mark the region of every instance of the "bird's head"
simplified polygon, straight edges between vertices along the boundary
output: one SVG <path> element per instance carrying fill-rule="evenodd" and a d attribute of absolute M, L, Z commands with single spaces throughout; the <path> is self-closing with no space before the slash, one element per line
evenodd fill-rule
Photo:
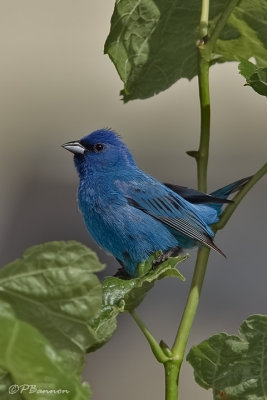
<path fill-rule="evenodd" d="M 61 146 L 74 154 L 74 162 L 80 176 L 82 176 L 87 173 L 94 172 L 104 172 L 112 169 L 121 167 L 124 168 L 128 166 L 135 165 L 135 162 L 129 150 L 117 134 L 113 131 L 109 129 L 102 129 L 93 132 L 79 140 L 66 143 Z"/>

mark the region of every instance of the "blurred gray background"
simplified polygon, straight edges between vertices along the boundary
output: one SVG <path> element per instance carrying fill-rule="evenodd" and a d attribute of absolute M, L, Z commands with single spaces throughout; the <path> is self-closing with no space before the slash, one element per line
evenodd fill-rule
<path fill-rule="evenodd" d="M 185 150 L 197 149 L 199 137 L 199 110 L 197 80 L 182 80 L 165 92 L 149 100 L 129 102 L 126 106 L 120 101 L 119 94 L 122 84 L 108 57 L 103 55 L 103 45 L 109 30 L 109 23 L 114 5 L 114 1 L 62 0 L 0 0 L 0 24 L 1 62 L 0 66 L 1 114 L 1 229 L 1 266 L 21 255 L 25 248 L 45 241 L 75 239 L 93 247 L 108 267 L 104 274 L 114 274 L 118 265 L 91 242 L 77 208 L 76 201 L 77 178 L 71 156 L 59 146 L 63 143 L 82 136 L 97 128 L 111 127 L 121 134 L 140 166 L 160 180 L 196 188 L 196 170 L 194 160 L 186 155 Z M 235 335 L 242 320 L 252 313 L 267 313 L 266 219 L 267 179 L 263 178 L 242 203 L 224 230 L 217 235 L 216 243 L 229 256 L 226 260 L 215 253 L 211 256 L 198 313 L 192 331 L 189 345 L 196 344 L 212 334 L 224 331 Z M 211 68 L 212 129 L 209 171 L 209 189 L 213 190 L 235 180 L 254 173 L 266 162 L 267 144 L 267 103 L 265 98 L 256 94 L 248 87 L 243 86 L 244 80 L 238 73 L 237 64 L 230 63 Z M 127 314 L 119 317 L 118 330 L 110 342 L 97 352 L 88 356 L 84 376 L 91 386 L 94 400 L 121 399 L 145 399 L 162 400 L 164 396 L 164 376 L 162 367 L 155 361 L 148 346 L 137 327 Z M 140 307 L 138 311 L 156 337 L 172 344 L 188 291 L 195 258 L 195 250 L 190 259 L 180 267 L 187 279 L 185 283 L 168 278 L 158 283 Z M 200 388 L 194 383 L 192 369 L 185 363 L 182 371 L 181 388 L 181 399 L 211 399 L 211 393 Z"/>

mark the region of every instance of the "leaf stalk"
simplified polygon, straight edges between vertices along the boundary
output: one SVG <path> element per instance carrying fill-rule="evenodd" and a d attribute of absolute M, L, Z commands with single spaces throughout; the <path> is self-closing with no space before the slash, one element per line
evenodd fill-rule
<path fill-rule="evenodd" d="M 232 12 L 240 0 L 228 0 L 228 1 L 216 23 L 213 30 L 211 31 L 209 39 L 206 46 L 206 51 L 211 55 L 212 52 L 215 46 L 216 42 L 225 26 Z"/>
<path fill-rule="evenodd" d="M 209 0 L 202 0 L 202 5 L 200 21 L 200 36 L 201 38 L 205 38 L 207 36 L 208 32 L 209 11 Z"/>
<path fill-rule="evenodd" d="M 160 345 L 145 325 L 144 323 L 138 315 L 135 310 L 131 310 L 130 313 L 144 335 L 148 342 L 154 355 L 158 362 L 163 363 L 169 361 L 170 357 L 167 356 L 163 350 Z"/>
<path fill-rule="evenodd" d="M 236 209 L 242 200 L 246 195 L 261 178 L 266 174 L 267 174 L 267 163 L 265 163 L 251 178 L 245 186 L 235 195 L 233 199 L 233 203 L 229 204 L 225 209 L 220 218 L 219 222 L 213 225 L 213 231 L 216 232 L 221 229 L 225 226 Z"/>
<path fill-rule="evenodd" d="M 199 249 L 197 256 L 196 265 L 186 305 L 176 337 L 174 343 L 172 350 L 174 358 L 178 360 L 181 364 L 182 362 L 189 335 L 195 315 L 198 305 L 201 291 L 206 270 L 210 249 L 206 247 L 202 247 L 204 248 Z"/>

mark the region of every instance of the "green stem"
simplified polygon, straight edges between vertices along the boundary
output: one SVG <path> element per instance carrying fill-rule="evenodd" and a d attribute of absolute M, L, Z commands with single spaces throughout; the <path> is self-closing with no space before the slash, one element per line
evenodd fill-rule
<path fill-rule="evenodd" d="M 202 247 L 198 252 L 194 273 L 187 301 L 171 352 L 168 348 L 168 355 L 163 349 L 148 330 L 135 312 L 131 313 L 133 317 L 147 339 L 154 354 L 158 361 L 164 364 L 165 372 L 165 400 L 178 400 L 178 382 L 180 370 L 184 357 L 186 347 L 191 329 L 198 306 L 208 261 L 210 249 L 206 247 Z M 209 4 L 209 0 L 202 0 L 202 5 L 200 23 L 200 39 L 198 47 L 198 54 L 199 56 L 198 69 L 199 92 L 201 115 L 201 127 L 199 148 L 197 152 L 189 152 L 190 155 L 195 157 L 197 162 L 198 189 L 204 192 L 207 192 L 207 175 L 209 152 L 210 130 L 210 105 L 209 82 L 209 67 L 213 49 L 218 38 L 230 15 L 238 0 L 229 0 L 206 44 L 204 40 L 208 32 Z M 216 225 L 216 229 L 220 229 L 228 220 L 236 207 L 248 191 L 266 171 L 267 165 L 264 165 L 263 171 L 259 171 L 235 198 L 236 204 L 228 206 L 222 216 L 221 221 Z"/>
<path fill-rule="evenodd" d="M 178 369 L 178 377 L 179 375 L 180 369 L 184 356 L 185 350 L 198 305 L 207 266 L 210 250 L 210 249 L 206 247 L 199 249 L 197 257 L 195 269 L 186 305 L 172 350 L 173 355 L 173 359 L 177 360 L 179 366 Z M 234 202 L 226 208 L 221 217 L 219 222 L 215 225 L 213 227 L 214 232 L 224 227 L 237 207 L 248 192 L 267 172 L 267 163 L 265 163 L 263 167 L 254 175 L 251 178 L 247 184 L 243 188 L 234 198 Z"/>
<path fill-rule="evenodd" d="M 130 313 L 133 318 L 137 324 L 147 340 L 155 357 L 160 363 L 164 363 L 169 360 L 169 358 L 164 352 L 157 341 L 145 325 L 141 319 L 134 310 L 130 312 Z"/>
<path fill-rule="evenodd" d="M 177 400 L 178 398 L 178 381 L 179 371 L 180 367 L 176 361 L 170 360 L 164 364 L 165 372 L 165 399 L 168 400 Z"/>
<path fill-rule="evenodd" d="M 184 356 L 184 354 L 190 332 L 195 315 L 198 305 L 202 287 L 207 265 L 210 249 L 206 247 L 202 247 L 204 248 L 199 249 L 197 257 L 196 264 L 192 281 L 187 301 L 181 321 L 174 343 L 172 350 L 173 352 L 173 357 L 178 360 L 178 362 L 181 366 Z"/>
<path fill-rule="evenodd" d="M 255 173 L 244 187 L 237 193 L 233 199 L 233 203 L 226 207 L 220 218 L 220 221 L 213 226 L 213 231 L 215 232 L 218 230 L 222 229 L 226 224 L 232 215 L 233 213 L 240 203 L 245 196 L 250 190 L 267 172 L 267 163 L 265 163 L 262 168 L 261 168 Z"/>
<path fill-rule="evenodd" d="M 208 32 L 208 28 L 209 12 L 209 0 L 203 0 L 202 3 L 201 15 L 200 20 L 200 37 L 203 38 L 207 36 Z"/>
<path fill-rule="evenodd" d="M 210 128 L 210 106 L 209 83 L 209 73 L 210 61 L 212 56 L 212 52 L 215 46 L 216 42 L 226 23 L 231 13 L 239 0 L 229 0 L 221 14 L 206 44 L 203 43 L 203 39 L 207 34 L 209 10 L 209 0 L 202 0 L 202 6 L 200 22 L 200 32 L 201 36 L 198 48 L 199 56 L 198 69 L 199 89 L 199 93 L 201 112 L 201 132 L 199 148 L 196 154 L 191 153 L 191 155 L 195 156 L 197 161 L 198 177 L 198 189 L 201 191 L 207 192 L 207 175 L 209 152 Z"/>
<path fill-rule="evenodd" d="M 217 21 L 215 26 L 212 32 L 211 32 L 209 40 L 206 46 L 206 51 L 211 54 L 215 46 L 216 42 L 224 27 L 230 15 L 237 4 L 240 0 L 228 0 L 228 1 L 218 20 Z"/>
<path fill-rule="evenodd" d="M 195 270 L 189 294 L 182 318 L 177 333 L 172 350 L 173 354 L 173 360 L 165 364 L 166 390 L 166 400 L 174 400 L 178 399 L 178 384 L 180 370 L 184 357 L 185 350 L 189 335 L 198 305 L 199 299 L 207 265 L 209 253 L 209 248 L 201 248 L 198 253 Z M 209 11 L 209 0 L 202 0 L 202 7 L 200 23 L 200 32 L 201 36 L 198 49 L 199 60 L 198 65 L 199 96 L 200 100 L 201 118 L 201 128 L 199 149 L 196 155 L 197 164 L 198 186 L 199 190 L 207 192 L 207 172 L 209 152 L 210 124 L 210 106 L 209 83 L 209 58 L 203 46 L 203 38 L 207 35 Z"/>
<path fill-rule="evenodd" d="M 199 89 L 199 93 L 201 113 L 201 129 L 199 149 L 198 150 L 196 159 L 197 159 L 198 188 L 200 191 L 207 192 L 207 173 L 209 152 L 210 130 L 210 105 L 209 82 L 209 62 L 204 58 L 202 52 L 204 51 L 199 47 L 199 66 L 198 73 Z"/>

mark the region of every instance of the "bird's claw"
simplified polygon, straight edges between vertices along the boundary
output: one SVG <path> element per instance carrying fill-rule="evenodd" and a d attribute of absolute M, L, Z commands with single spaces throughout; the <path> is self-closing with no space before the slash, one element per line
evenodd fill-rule
<path fill-rule="evenodd" d="M 120 279 L 127 280 L 132 279 L 131 275 L 128 274 L 124 268 L 125 267 L 122 267 L 117 270 L 117 271 L 114 275 L 114 277 L 116 277 Z"/>
<path fill-rule="evenodd" d="M 181 249 L 179 247 L 175 247 L 170 249 L 166 252 L 161 254 L 154 260 L 153 259 L 152 268 L 154 269 L 158 267 L 161 263 L 165 262 L 168 258 L 173 256 L 174 257 L 178 255 L 180 253 Z"/>

